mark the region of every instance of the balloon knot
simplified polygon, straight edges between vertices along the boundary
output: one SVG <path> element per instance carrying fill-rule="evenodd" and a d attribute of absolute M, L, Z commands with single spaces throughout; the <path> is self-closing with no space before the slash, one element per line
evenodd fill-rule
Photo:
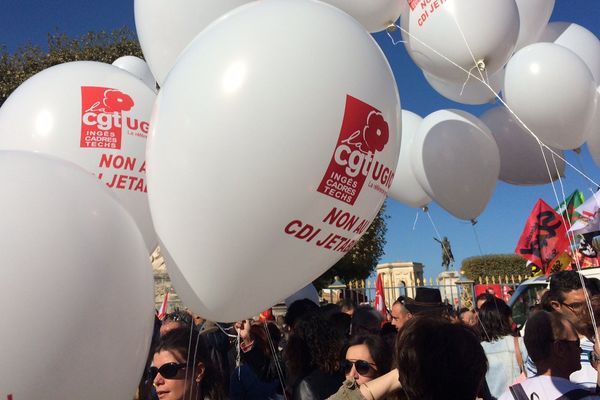
<path fill-rule="evenodd" d="M 429 210 L 429 209 L 427 205 L 426 205 L 422 207 L 422 209 L 426 214 Z"/>
<path fill-rule="evenodd" d="M 478 221 L 475 219 L 471 219 L 470 221 L 473 226 L 477 224 Z"/>
<path fill-rule="evenodd" d="M 387 26 L 386 30 L 388 30 L 386 31 L 392 33 L 396 31 L 397 30 L 397 26 L 393 23 L 391 23 Z"/>
<path fill-rule="evenodd" d="M 476 63 L 476 67 L 477 67 L 479 71 L 483 72 L 484 71 L 486 67 L 485 62 L 484 60 L 478 60 Z"/>

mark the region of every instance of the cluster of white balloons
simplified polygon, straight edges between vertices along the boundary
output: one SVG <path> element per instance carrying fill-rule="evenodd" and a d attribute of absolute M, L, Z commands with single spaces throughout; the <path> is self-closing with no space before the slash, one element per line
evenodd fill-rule
<path fill-rule="evenodd" d="M 597 89 L 600 82 L 600 42 L 592 32 L 574 23 L 558 22 L 548 23 L 554 6 L 554 0 L 484 0 L 476 2 L 455 0 L 443 2 L 402 2 L 401 30 L 407 51 L 421 69 L 428 83 L 441 95 L 462 104 L 483 104 L 499 100 L 503 105 L 487 110 L 480 118 L 455 110 L 436 111 L 423 119 L 407 111 L 403 111 L 404 135 L 396 177 L 390 192 L 391 197 L 411 207 L 422 207 L 432 200 L 458 218 L 469 220 L 477 217 L 490 199 L 497 179 L 516 185 L 536 185 L 551 182 L 564 174 L 563 150 L 577 149 L 586 142 L 594 160 L 600 165 L 600 108 Z"/>

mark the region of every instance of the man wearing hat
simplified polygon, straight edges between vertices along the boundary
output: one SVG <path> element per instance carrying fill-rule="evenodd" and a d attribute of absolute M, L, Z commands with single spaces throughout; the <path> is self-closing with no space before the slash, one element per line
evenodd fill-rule
<path fill-rule="evenodd" d="M 412 315 L 442 316 L 447 309 L 447 306 L 442 302 L 440 289 L 424 287 L 416 287 L 416 294 L 413 302 L 408 302 L 404 305 Z"/>

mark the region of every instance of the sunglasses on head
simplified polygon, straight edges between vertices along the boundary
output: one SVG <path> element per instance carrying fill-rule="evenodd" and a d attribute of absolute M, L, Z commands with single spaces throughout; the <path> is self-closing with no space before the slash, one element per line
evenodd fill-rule
<path fill-rule="evenodd" d="M 184 363 L 176 363 L 172 362 L 164 364 L 159 368 L 153 366 L 149 368 L 149 376 L 150 380 L 154 380 L 159 372 L 163 378 L 170 379 L 175 377 L 180 369 L 184 369 L 187 365 Z"/>
<path fill-rule="evenodd" d="M 374 368 L 375 364 L 362 360 L 358 360 L 352 361 L 347 359 L 341 360 L 341 367 L 345 374 L 349 374 L 351 372 L 353 364 L 358 374 L 362 375 L 366 375 L 372 370 L 377 370 Z"/>

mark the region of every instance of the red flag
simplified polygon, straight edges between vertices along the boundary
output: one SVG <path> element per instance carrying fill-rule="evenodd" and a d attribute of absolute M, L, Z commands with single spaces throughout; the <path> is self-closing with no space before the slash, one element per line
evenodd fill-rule
<path fill-rule="evenodd" d="M 569 242 L 563 220 L 557 212 L 540 198 L 535 205 L 526 223 L 522 234 L 515 250 L 515 253 L 537 265 L 547 274 L 551 273 L 551 267 L 556 258 L 563 252 L 569 248 Z"/>
<path fill-rule="evenodd" d="M 157 314 L 158 319 L 162 321 L 165 316 L 166 316 L 167 312 L 168 296 L 168 292 L 166 292 L 165 295 L 165 297 L 158 312 L 158 316 Z"/>
<path fill-rule="evenodd" d="M 378 311 L 383 315 L 384 319 L 387 317 L 387 311 L 386 307 L 384 290 L 383 285 L 382 279 L 380 274 L 377 275 L 376 284 L 375 301 L 374 308 Z"/>

